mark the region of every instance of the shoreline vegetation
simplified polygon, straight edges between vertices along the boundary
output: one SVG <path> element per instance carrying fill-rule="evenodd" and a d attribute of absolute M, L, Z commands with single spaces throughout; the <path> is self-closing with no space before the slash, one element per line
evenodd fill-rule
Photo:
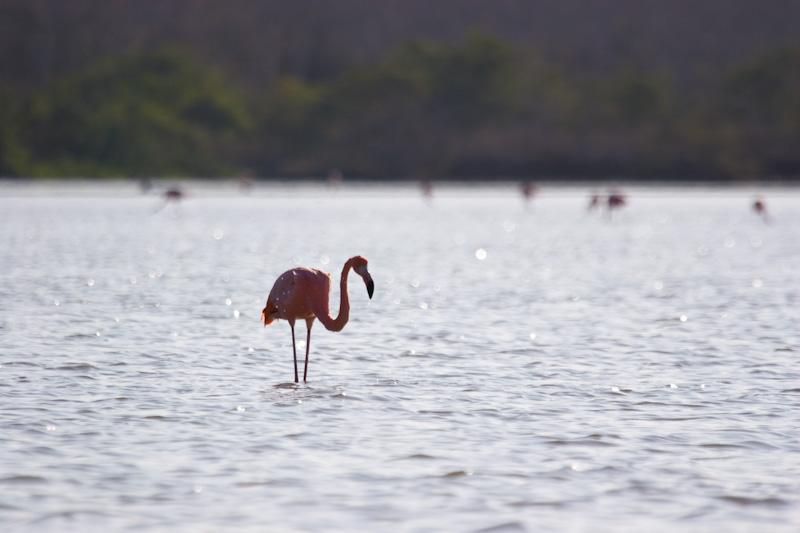
<path fill-rule="evenodd" d="M 559 180 L 750 181 L 767 176 L 790 182 L 800 174 L 800 47 L 788 41 L 769 42 L 712 71 L 693 76 L 652 62 L 623 58 L 604 69 L 580 69 L 536 47 L 484 30 L 470 30 L 454 40 L 416 38 L 389 49 L 375 60 L 353 62 L 326 73 L 321 67 L 304 73 L 288 69 L 264 80 L 245 79 L 181 42 L 126 50 L 53 75 L 46 83 L 0 80 L 0 177 L 230 177 L 298 179 L 339 174 L 350 180 Z"/>

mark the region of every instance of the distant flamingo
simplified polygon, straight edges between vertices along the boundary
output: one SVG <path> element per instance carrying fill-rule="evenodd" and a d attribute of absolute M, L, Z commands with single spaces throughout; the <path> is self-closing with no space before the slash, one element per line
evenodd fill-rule
<path fill-rule="evenodd" d="M 343 175 L 340 171 L 336 169 L 332 169 L 328 174 L 327 179 L 327 183 L 328 187 L 335 190 L 339 188 L 342 183 L 343 179 Z"/>
<path fill-rule="evenodd" d="M 759 195 L 756 199 L 753 204 L 753 208 L 755 212 L 759 215 L 766 224 L 771 224 L 772 218 L 767 210 L 765 201 Z"/>
<path fill-rule="evenodd" d="M 590 198 L 589 204 L 587 206 L 587 211 L 592 212 L 596 208 L 600 207 L 601 197 L 597 192 L 593 192 Z"/>
<path fill-rule="evenodd" d="M 292 333 L 295 381 L 297 383 L 298 377 L 294 326 L 297 319 L 305 319 L 307 326 L 307 336 L 304 381 L 306 382 L 310 343 L 310 333 L 315 317 L 330 331 L 341 331 L 348 321 L 350 307 L 347 289 L 347 277 L 351 268 L 364 280 L 370 300 L 374 290 L 374 283 L 367 269 L 367 260 L 359 255 L 346 260 L 341 274 L 339 315 L 335 318 L 331 317 L 329 310 L 329 301 L 331 290 L 331 278 L 329 273 L 316 269 L 301 267 L 288 270 L 277 279 L 270 293 L 261 317 L 265 326 L 277 319 L 288 320 Z"/>
<path fill-rule="evenodd" d="M 615 209 L 621 208 L 625 206 L 627 202 L 626 196 L 622 193 L 618 191 L 612 190 L 609 194 L 607 202 L 609 213 Z"/>
<path fill-rule="evenodd" d="M 162 196 L 164 203 L 154 212 L 157 213 L 164 209 L 168 204 L 172 203 L 173 207 L 173 216 L 179 217 L 181 212 L 180 205 L 181 200 L 187 195 L 177 186 L 172 186 L 163 192 Z"/>
<path fill-rule="evenodd" d="M 434 187 L 434 183 L 428 180 L 423 180 L 420 184 L 420 186 L 424 201 L 430 203 L 433 197 Z"/>
<path fill-rule="evenodd" d="M 523 181 L 520 185 L 522 194 L 525 201 L 528 202 L 538 193 L 539 187 L 535 184 L 529 181 Z"/>
<path fill-rule="evenodd" d="M 240 171 L 236 179 L 239 190 L 243 193 L 248 193 L 251 189 L 253 184 L 254 174 L 252 170 L 248 168 L 245 168 Z"/>
<path fill-rule="evenodd" d="M 163 196 L 166 202 L 172 201 L 177 203 L 184 197 L 184 193 L 180 188 L 176 187 L 171 187 L 164 192 Z"/>

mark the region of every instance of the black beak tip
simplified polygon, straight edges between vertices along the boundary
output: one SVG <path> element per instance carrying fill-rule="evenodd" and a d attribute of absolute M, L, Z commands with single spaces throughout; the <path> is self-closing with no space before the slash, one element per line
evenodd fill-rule
<path fill-rule="evenodd" d="M 369 298 L 371 299 L 373 295 L 374 289 L 374 282 L 371 280 L 367 282 L 367 290 Z"/>

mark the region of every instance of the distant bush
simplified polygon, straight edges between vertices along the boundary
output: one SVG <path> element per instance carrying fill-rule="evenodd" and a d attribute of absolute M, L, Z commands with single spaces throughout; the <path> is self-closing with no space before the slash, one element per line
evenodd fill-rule
<path fill-rule="evenodd" d="M 36 176 L 229 176 L 246 168 L 261 176 L 322 176 L 335 167 L 348 176 L 382 179 L 398 177 L 508 177 L 515 176 L 580 177 L 738 178 L 769 174 L 800 175 L 800 51 L 787 45 L 763 51 L 694 91 L 676 88 L 669 72 L 652 72 L 630 65 L 610 73 L 565 72 L 559 63 L 546 60 L 533 48 L 521 49 L 487 33 L 473 33 L 457 44 L 413 41 L 372 64 L 350 67 L 335 77 L 312 81 L 286 75 L 262 89 L 238 85 L 185 52 L 171 48 L 106 60 L 74 75 L 58 79 L 46 91 L 24 97 L 0 89 L 0 173 Z"/>
<path fill-rule="evenodd" d="M 27 102 L 17 133 L 26 152 L 10 160 L 9 165 L 16 174 L 38 176 L 152 176 L 157 175 L 198 176 L 225 174 L 236 168 L 232 157 L 240 135 L 252 126 L 245 102 L 230 86 L 220 72 L 200 64 L 184 52 L 168 49 L 105 61 L 78 74 L 59 80 L 47 91 L 36 95 Z"/>

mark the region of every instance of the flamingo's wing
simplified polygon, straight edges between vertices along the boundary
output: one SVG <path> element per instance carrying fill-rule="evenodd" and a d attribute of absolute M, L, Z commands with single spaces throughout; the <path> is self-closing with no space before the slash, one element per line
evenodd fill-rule
<path fill-rule="evenodd" d="M 289 270 L 280 276 L 276 281 L 270 293 L 262 315 L 266 325 L 276 319 L 294 320 L 311 318 L 320 313 L 328 311 L 328 301 L 330 293 L 330 276 L 326 273 L 319 270 L 300 267 Z"/>

